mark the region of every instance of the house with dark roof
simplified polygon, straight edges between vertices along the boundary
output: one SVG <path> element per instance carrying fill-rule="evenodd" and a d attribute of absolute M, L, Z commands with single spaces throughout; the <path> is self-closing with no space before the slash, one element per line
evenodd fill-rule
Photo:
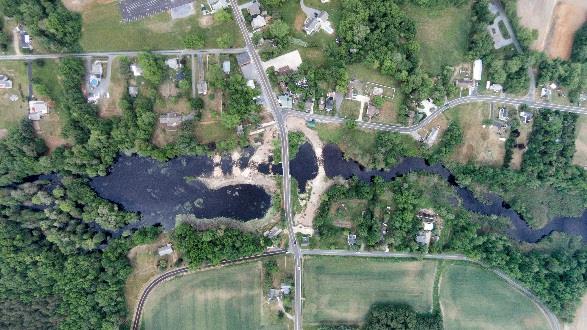
<path fill-rule="evenodd" d="M 241 66 L 243 66 L 251 63 L 251 59 L 248 53 L 246 52 L 235 55 L 236 56 L 238 65 Z"/>

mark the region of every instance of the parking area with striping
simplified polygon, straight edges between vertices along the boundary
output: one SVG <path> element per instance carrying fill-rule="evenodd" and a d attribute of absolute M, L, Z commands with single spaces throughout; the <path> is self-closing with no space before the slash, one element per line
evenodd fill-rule
<path fill-rule="evenodd" d="M 155 15 L 183 5 L 189 4 L 194 2 L 194 0 L 120 0 L 120 10 L 123 21 L 128 22 L 139 20 L 149 16 Z"/>

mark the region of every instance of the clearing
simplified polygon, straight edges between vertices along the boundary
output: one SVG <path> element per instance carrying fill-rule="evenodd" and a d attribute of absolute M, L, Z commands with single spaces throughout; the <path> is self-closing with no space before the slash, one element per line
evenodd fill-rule
<path fill-rule="evenodd" d="M 408 16 L 413 19 L 416 24 L 417 34 L 417 40 L 421 47 L 420 51 L 420 55 L 422 62 L 422 66 L 426 71 L 436 75 L 440 74 L 444 65 L 455 65 L 464 61 L 468 43 L 468 37 L 470 28 L 471 8 L 471 4 L 458 7 L 448 7 L 444 9 L 434 8 L 423 8 L 419 6 L 409 5 L 403 7 Z"/>
<path fill-rule="evenodd" d="M 455 153 L 454 159 L 462 163 L 466 163 L 470 161 L 491 166 L 499 166 L 502 164 L 505 151 L 504 144 L 501 140 L 494 125 L 488 125 L 483 121 L 493 117 L 488 105 L 482 104 L 468 104 L 462 105 L 448 111 L 446 115 L 449 119 L 458 121 L 463 131 L 463 144 L 461 144 Z"/>
<path fill-rule="evenodd" d="M 517 5 L 517 10 L 523 25 L 527 27 L 538 31 L 538 39 L 532 44 L 532 48 L 541 51 L 545 51 L 551 58 L 555 58 L 559 57 L 565 59 L 569 58 L 571 51 L 575 33 L 587 19 L 587 3 L 583 0 L 518 0 Z"/>
<path fill-rule="evenodd" d="M 375 145 L 376 132 L 357 129 L 348 130 L 343 128 L 339 125 L 335 125 L 317 124 L 316 129 L 320 138 L 325 144 L 330 143 L 337 144 L 344 153 L 346 157 L 350 158 L 358 162 L 364 166 L 369 167 L 374 163 Z"/>
<path fill-rule="evenodd" d="M 587 327 L 587 295 L 583 295 L 582 302 L 580 306 L 575 315 L 575 318 L 572 324 L 568 325 L 569 326 L 565 325 L 565 329 L 572 330 L 579 330 L 586 329 Z"/>
<path fill-rule="evenodd" d="M 436 261 L 403 261 L 387 259 L 343 257 L 321 257 L 313 256 L 304 258 L 304 324 L 311 326 L 326 322 L 361 323 L 371 305 L 376 302 L 389 301 L 409 303 L 419 312 L 429 312 L 432 307 L 433 296 L 432 291 L 436 266 Z"/>
<path fill-rule="evenodd" d="M 447 264 L 441 276 L 439 292 L 444 325 L 445 329 L 549 329 L 547 321 L 541 312 L 534 303 L 517 291 L 512 289 L 508 284 L 493 273 L 474 265 L 473 264 Z"/>
<path fill-rule="evenodd" d="M 135 50 L 178 49 L 184 49 L 183 40 L 188 34 L 198 34 L 204 38 L 204 48 L 217 48 L 219 36 L 227 35 L 231 38 L 233 47 L 237 47 L 243 44 L 237 27 L 232 20 L 222 23 L 214 23 L 210 26 L 205 28 L 199 26 L 199 21 L 201 14 L 201 10 L 196 10 L 196 15 L 184 19 L 172 20 L 169 13 L 163 13 L 134 22 L 122 23 L 119 8 L 118 1 L 105 4 L 97 2 L 86 5 L 81 13 L 83 19 L 81 45 L 85 51 L 112 51 Z"/>
<path fill-rule="evenodd" d="M 573 163 L 580 166 L 587 167 L 587 116 L 580 116 L 577 123 L 577 138 L 575 144 L 576 151 L 573 159 Z"/>
<path fill-rule="evenodd" d="M 196 272 L 176 278 L 161 285 L 152 292 L 145 305 L 143 322 L 142 327 L 147 330 L 152 329 L 259 329 L 268 325 L 265 321 L 268 316 L 264 311 L 265 298 L 262 291 L 262 270 L 261 261 Z M 279 325 L 271 324 L 272 328 L 279 328 Z"/>
<path fill-rule="evenodd" d="M 20 61 L 2 61 L 0 64 L 0 75 L 6 75 L 8 79 L 12 80 L 13 86 L 11 89 L 0 89 L 0 129 L 5 130 L 15 126 L 21 121 L 21 119 L 26 117 L 28 113 L 28 105 L 27 101 L 28 93 L 28 80 L 26 72 L 26 62 Z M 10 100 L 11 96 L 15 96 L 18 98 L 15 102 Z"/>

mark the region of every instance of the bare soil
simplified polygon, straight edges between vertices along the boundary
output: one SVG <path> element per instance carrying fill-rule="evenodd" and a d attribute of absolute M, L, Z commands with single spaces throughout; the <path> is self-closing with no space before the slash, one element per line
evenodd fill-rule
<path fill-rule="evenodd" d="M 517 9 L 523 25 L 527 27 L 538 31 L 538 39 L 532 44 L 532 48 L 540 51 L 544 51 L 552 58 L 559 58 L 568 59 L 570 55 L 575 33 L 587 19 L 587 1 L 583 0 L 518 0 Z"/>
<path fill-rule="evenodd" d="M 94 3 L 103 4 L 107 4 L 113 2 L 117 0 L 62 0 L 63 3 L 65 7 L 71 11 L 77 12 L 81 12 L 85 9 L 90 5 Z"/>
<path fill-rule="evenodd" d="M 575 318 L 572 324 L 566 324 L 564 327 L 565 330 L 576 330 L 587 329 L 587 295 L 583 295 L 582 302 L 578 310 L 576 311 Z"/>
<path fill-rule="evenodd" d="M 299 32 L 302 32 L 304 21 L 305 23 L 306 15 L 301 12 L 297 14 L 295 18 L 294 25 L 295 30 Z"/>
<path fill-rule="evenodd" d="M 203 16 L 198 19 L 200 27 L 205 27 L 203 28 L 209 27 L 214 24 L 213 16 L 209 15 L 205 16 Z"/>

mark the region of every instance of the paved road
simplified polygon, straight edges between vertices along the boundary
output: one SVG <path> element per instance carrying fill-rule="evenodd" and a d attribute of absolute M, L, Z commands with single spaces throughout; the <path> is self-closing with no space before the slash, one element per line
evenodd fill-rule
<path fill-rule="evenodd" d="M 55 59 L 67 57 L 102 57 L 125 56 L 137 56 L 146 51 L 116 51 L 112 52 L 98 52 L 76 53 L 48 54 L 13 55 L 0 55 L 0 61 L 13 60 L 25 60 L 48 59 Z M 187 55 L 210 54 L 238 54 L 248 51 L 244 48 L 228 48 L 226 49 L 200 49 L 198 50 L 186 49 L 166 50 L 152 51 L 152 53 L 163 55 Z"/>
<path fill-rule="evenodd" d="M 390 124 L 378 123 L 357 122 L 357 125 L 362 128 L 410 134 L 415 133 L 433 121 L 437 117 L 444 112 L 459 105 L 478 102 L 493 103 L 499 103 L 509 105 L 520 105 L 524 104 L 531 108 L 538 109 L 546 108 L 554 110 L 558 110 L 564 112 L 570 112 L 585 115 L 587 115 L 587 108 L 567 105 L 562 105 L 545 102 L 536 102 L 527 98 L 522 99 L 505 97 L 476 95 L 472 96 L 468 96 L 455 99 L 436 109 L 431 114 L 418 124 L 411 126 L 403 126 Z M 318 122 L 339 124 L 344 123 L 344 119 L 337 117 L 313 114 L 299 111 L 288 110 L 285 115 L 299 117 L 309 120 L 313 119 Z"/>
<path fill-rule="evenodd" d="M 440 260 L 451 260 L 472 262 L 492 271 L 498 276 L 504 280 L 513 288 L 531 300 L 540 310 L 549 322 L 549 325 L 552 330 L 559 330 L 561 329 L 559 320 L 550 309 L 541 302 L 539 298 L 535 296 L 532 292 L 524 287 L 515 280 L 499 270 L 490 268 L 482 263 L 475 260 L 472 260 L 463 255 L 455 254 L 429 254 L 407 253 L 402 253 L 375 251 L 368 252 L 341 250 L 302 250 L 303 255 L 343 256 L 346 257 L 379 257 L 402 258 L 418 258 Z"/>
<path fill-rule="evenodd" d="M 140 330 L 140 322 L 145 303 L 151 292 L 158 286 L 166 281 L 189 272 L 191 270 L 187 267 L 181 267 L 162 274 L 154 279 L 145 287 L 137 304 L 134 315 L 133 314 L 132 330 Z M 221 265 L 214 265 L 208 266 L 198 269 L 199 270 L 232 264 L 245 261 L 249 261 L 265 257 L 284 254 L 288 251 L 284 250 L 274 250 L 276 251 L 267 252 L 260 255 L 245 257 L 234 260 L 224 261 L 219 264 Z"/>
<path fill-rule="evenodd" d="M 259 81 L 266 103 L 273 114 L 280 136 L 282 152 L 283 181 L 282 185 L 283 189 L 283 200 L 285 216 L 288 223 L 289 245 L 289 251 L 294 254 L 295 266 L 294 278 L 295 282 L 294 309 L 295 314 L 294 319 L 294 330 L 301 330 L 302 326 L 302 308 L 301 304 L 302 292 L 302 257 L 299 246 L 296 242 L 295 234 L 293 228 L 294 222 L 291 204 L 291 185 L 289 163 L 289 146 L 287 130 L 284 118 L 266 73 L 262 66 L 262 62 L 256 50 L 252 41 L 251 34 L 248 29 L 241 11 L 236 0 L 231 0 L 230 2 L 236 22 L 245 41 L 246 47 L 256 71 L 257 71 Z"/>

